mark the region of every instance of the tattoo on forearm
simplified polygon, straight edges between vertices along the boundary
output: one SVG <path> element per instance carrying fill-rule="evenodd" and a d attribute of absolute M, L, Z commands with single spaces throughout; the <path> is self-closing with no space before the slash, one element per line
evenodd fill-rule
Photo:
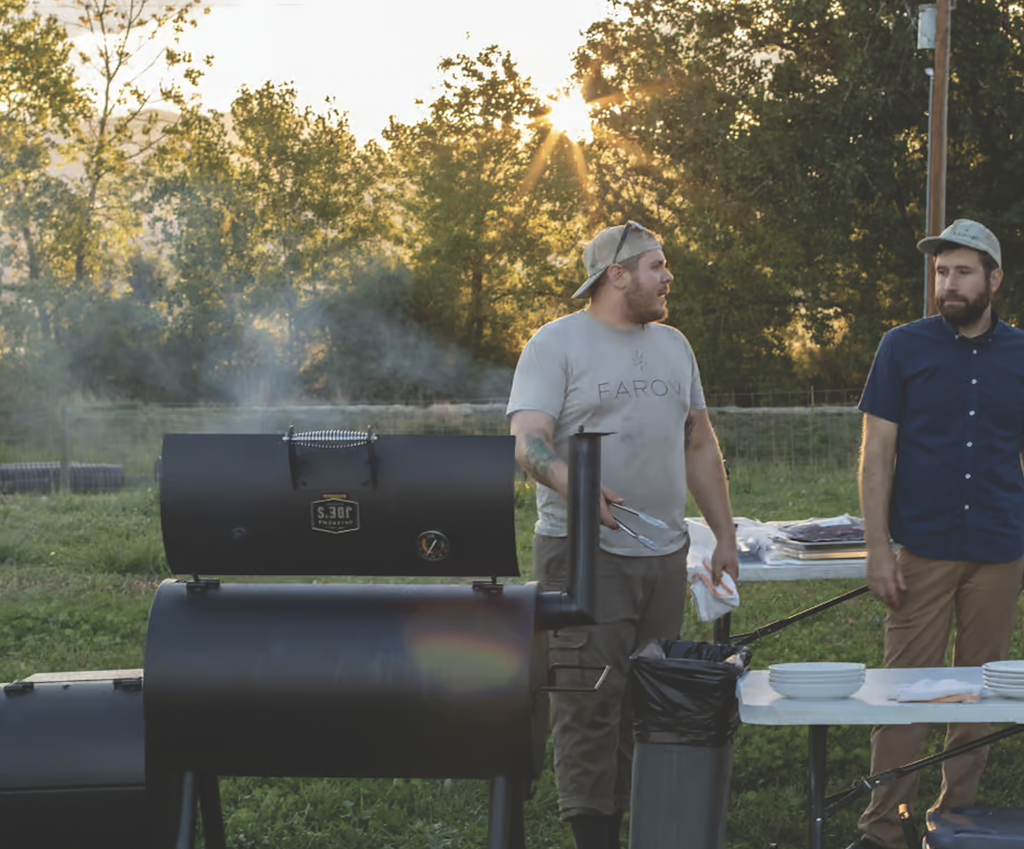
<path fill-rule="evenodd" d="M 548 480 L 553 464 L 558 461 L 559 457 L 547 442 L 536 436 L 526 436 L 526 453 L 525 457 L 530 471 L 536 479 L 543 481 Z"/>
<path fill-rule="evenodd" d="M 689 414 L 686 419 L 684 425 L 684 451 L 688 451 L 691 445 L 692 436 L 695 426 L 695 421 L 693 415 Z"/>

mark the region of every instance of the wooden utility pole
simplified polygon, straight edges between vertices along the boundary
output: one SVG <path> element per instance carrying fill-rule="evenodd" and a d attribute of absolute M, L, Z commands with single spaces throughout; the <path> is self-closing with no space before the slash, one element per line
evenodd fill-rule
<path fill-rule="evenodd" d="M 930 117 L 929 160 L 929 183 L 928 236 L 938 235 L 945 227 L 947 152 L 947 125 L 950 48 L 951 0 L 936 0 L 936 16 L 934 70 L 934 96 L 932 100 L 933 113 Z M 928 277 L 927 315 L 934 315 L 937 311 L 935 300 L 935 278 L 934 265 L 930 263 Z"/>

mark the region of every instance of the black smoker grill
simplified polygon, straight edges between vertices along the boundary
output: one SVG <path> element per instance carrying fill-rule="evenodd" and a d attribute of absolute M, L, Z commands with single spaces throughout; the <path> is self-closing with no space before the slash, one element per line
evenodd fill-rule
<path fill-rule="evenodd" d="M 207 847 L 224 845 L 215 779 L 217 775 L 474 778 L 491 780 L 490 848 L 523 847 L 522 805 L 528 785 L 541 772 L 547 726 L 547 689 L 558 686 L 546 663 L 544 630 L 593 620 L 593 568 L 599 524 L 600 434 L 579 434 L 571 446 L 570 549 L 573 583 L 566 593 L 542 593 L 536 584 L 502 586 L 497 578 L 518 575 L 514 535 L 514 440 L 510 437 L 390 436 L 335 431 L 283 436 L 168 435 L 162 454 L 161 509 L 165 549 L 171 569 L 192 579 L 162 583 L 153 602 L 147 639 L 144 693 L 146 776 L 156 847 L 186 847 L 194 838 L 196 799 L 202 804 Z M 454 585 L 288 584 L 225 584 L 210 575 L 484 576 L 485 580 Z"/>
<path fill-rule="evenodd" d="M 147 826 L 141 669 L 117 672 L 45 674 L 5 686 L 0 694 L 0 833 L 4 847 L 62 847 L 101 845 L 107 849 L 138 849 Z M 163 799 L 173 812 L 181 806 L 174 787 Z"/>

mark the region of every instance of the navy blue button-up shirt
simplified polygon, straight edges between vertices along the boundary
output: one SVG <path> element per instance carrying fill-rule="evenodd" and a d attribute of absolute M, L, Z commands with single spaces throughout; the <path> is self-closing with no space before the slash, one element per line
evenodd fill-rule
<path fill-rule="evenodd" d="M 980 337 L 968 338 L 939 316 L 919 320 L 887 332 L 879 346 L 859 406 L 863 412 L 898 424 L 895 473 L 890 506 L 890 532 L 893 539 L 917 555 L 935 559 L 1007 563 L 1024 555 L 1024 475 L 1020 464 L 1024 432 L 1024 333 L 995 318 L 991 329 Z"/>

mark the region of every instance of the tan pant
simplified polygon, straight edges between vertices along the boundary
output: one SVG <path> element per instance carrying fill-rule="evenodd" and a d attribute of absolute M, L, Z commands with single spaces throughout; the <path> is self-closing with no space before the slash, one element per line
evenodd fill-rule
<path fill-rule="evenodd" d="M 652 639 L 677 639 L 682 625 L 686 592 L 686 547 L 669 555 L 648 557 L 622 557 L 599 550 L 597 559 L 596 602 L 596 625 L 561 628 L 549 638 L 550 662 L 611 667 L 610 674 L 597 692 L 552 692 L 550 701 L 555 773 L 562 819 L 580 814 L 605 815 L 629 808 L 633 746 L 632 717 L 629 699 L 629 655 Z M 534 541 L 534 573 L 545 590 L 562 590 L 567 584 L 568 539 L 537 535 Z M 559 685 L 593 683 L 596 673 L 558 676 Z"/>
<path fill-rule="evenodd" d="M 943 667 L 954 614 L 956 619 L 953 666 L 977 666 L 1006 657 L 1015 624 L 1024 560 L 1000 564 L 925 559 L 903 549 L 897 557 L 907 588 L 901 609 L 887 612 L 885 638 L 885 665 L 889 668 Z M 859 820 L 859 828 L 873 841 L 891 849 L 901 849 L 905 843 L 897 812 L 899 804 L 906 802 L 913 812 L 919 789 L 919 771 L 874 791 L 871 802 Z M 928 726 L 920 723 L 911 725 L 878 726 L 871 735 L 872 775 L 902 766 L 922 758 Z M 987 746 L 943 762 L 943 779 L 940 793 L 931 810 L 973 805 L 988 753 Z M 980 723 L 949 723 L 945 744 L 948 750 L 990 734 L 992 725 Z"/>

